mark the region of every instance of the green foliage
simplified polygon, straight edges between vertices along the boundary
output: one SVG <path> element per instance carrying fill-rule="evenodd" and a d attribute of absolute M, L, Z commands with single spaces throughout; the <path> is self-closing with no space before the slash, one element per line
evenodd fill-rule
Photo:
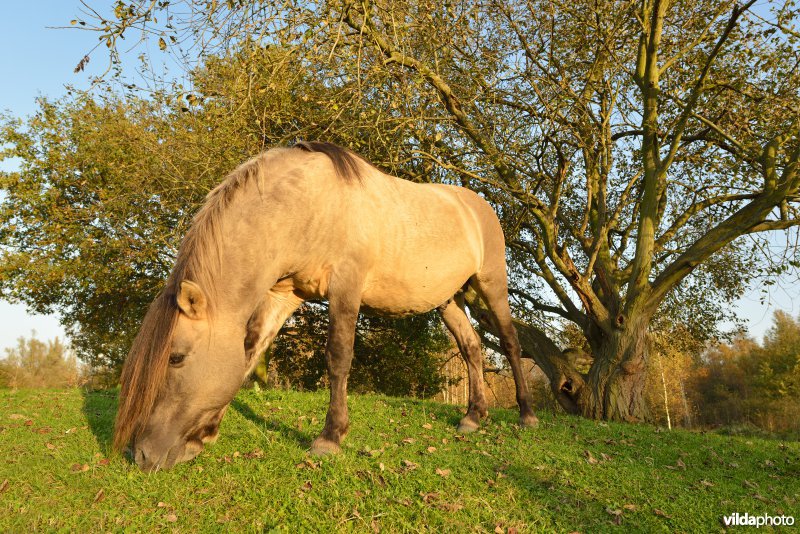
<path fill-rule="evenodd" d="M 391 319 L 361 315 L 357 327 L 353 363 L 348 382 L 349 390 L 359 392 L 375 392 L 397 396 L 430 397 L 439 392 L 444 383 L 441 354 L 450 347 L 450 342 L 439 319 L 434 312 L 422 315 L 399 319 Z M 268 353 L 269 361 L 285 384 L 305 391 L 327 386 L 325 379 L 325 346 L 327 335 L 327 311 L 323 306 L 308 305 L 300 309 L 290 321 L 288 332 L 278 338 Z"/>
<path fill-rule="evenodd" d="M 792 513 L 800 504 L 800 445 L 795 442 L 721 436 L 713 433 L 661 432 L 643 425 L 604 424 L 542 412 L 542 425 L 536 431 L 517 428 L 515 410 L 493 410 L 483 432 L 457 438 L 454 432 L 462 408 L 429 402 L 369 395 L 350 396 L 351 430 L 338 457 L 310 458 L 306 449 L 324 423 L 327 394 L 284 391 L 241 392 L 223 420 L 220 440 L 191 462 L 168 471 L 146 474 L 121 457 L 106 458 L 117 397 L 111 392 L 84 393 L 73 391 L 0 391 L 0 455 L 5 463 L 0 480 L 0 530 L 7 532 L 54 531 L 137 531 L 176 530 L 190 532 L 314 531 L 455 532 L 485 531 L 552 532 L 660 531 L 703 532 L 719 530 L 721 516 L 735 511 L 756 514 Z"/>
<path fill-rule="evenodd" d="M 360 331 L 355 344 L 354 365 L 348 383 L 354 386 L 354 391 L 377 392 L 393 396 L 412 396 L 424 398 L 434 396 L 441 390 L 445 380 L 441 368 L 443 363 L 442 354 L 451 347 L 451 342 L 436 312 L 394 320 L 384 318 L 362 316 Z"/>
<path fill-rule="evenodd" d="M 0 387 L 19 388 L 47 388 L 75 386 L 80 382 L 81 374 L 75 356 L 62 344 L 58 338 L 44 342 L 36 338 L 35 334 L 28 338 L 19 337 L 16 347 L 7 348 L 5 358 L 0 360 Z"/>
<path fill-rule="evenodd" d="M 180 139 L 169 131 L 173 125 L 159 115 L 160 108 L 155 102 L 109 100 L 99 103 L 85 98 L 70 102 L 52 103 L 42 99 L 39 112 L 25 123 L 7 120 L 0 137 L 9 145 L 3 156 L 21 158 L 21 171 L 2 174 L 0 186 L 6 194 L 0 206 L 0 240 L 3 246 L 0 274 L 0 293 L 5 298 L 24 302 L 36 312 L 59 312 L 80 358 L 95 365 L 115 365 L 121 361 L 134 334 L 133 319 L 140 317 L 165 276 L 191 208 L 202 200 L 203 186 L 197 182 L 186 182 L 182 177 L 191 175 L 188 169 L 170 166 L 166 173 L 160 154 L 176 150 Z"/>

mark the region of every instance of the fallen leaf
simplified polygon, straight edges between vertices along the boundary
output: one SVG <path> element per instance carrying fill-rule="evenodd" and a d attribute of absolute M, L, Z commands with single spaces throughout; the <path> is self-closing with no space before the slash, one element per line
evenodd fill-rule
<path fill-rule="evenodd" d="M 45 445 L 47 449 L 52 450 L 56 449 L 56 446 L 49 442 L 45 444 Z"/>
<path fill-rule="evenodd" d="M 33 421 L 31 420 L 26 420 L 24 424 L 27 426 L 31 426 L 33 425 Z"/>
<path fill-rule="evenodd" d="M 312 459 L 308 458 L 307 459 L 300 463 L 296 464 L 296 467 L 301 469 L 303 468 L 307 468 L 313 470 L 318 468 L 322 464 L 319 462 L 314 462 Z"/>
<path fill-rule="evenodd" d="M 313 487 L 312 483 L 310 481 L 306 481 L 301 487 L 301 491 L 305 492 L 310 491 Z"/>
<path fill-rule="evenodd" d="M 166 507 L 168 507 L 168 504 L 164 502 L 159 501 L 157 504 L 157 507 L 161 508 Z"/>
<path fill-rule="evenodd" d="M 587 458 L 587 462 L 591 465 L 595 465 L 599 463 L 599 461 L 594 457 L 590 451 L 586 450 L 585 449 L 584 453 Z"/>
<path fill-rule="evenodd" d="M 436 451 L 437 450 L 436 447 L 430 446 L 426 449 L 428 453 L 432 453 Z"/>
<path fill-rule="evenodd" d="M 177 522 L 177 516 L 175 513 L 171 513 L 166 516 L 166 520 L 169 522 Z"/>
<path fill-rule="evenodd" d="M 108 458 L 105 458 L 98 461 L 97 464 L 101 466 L 105 466 L 109 465 L 110 461 Z"/>
<path fill-rule="evenodd" d="M 76 463 L 72 465 L 71 470 L 74 473 L 84 472 L 89 470 L 89 464 L 84 464 Z"/>
<path fill-rule="evenodd" d="M 101 501 L 105 498 L 105 494 L 103 489 L 100 489 L 96 494 L 93 501 L 95 503 L 97 503 Z"/>
<path fill-rule="evenodd" d="M 417 468 L 418 464 L 408 460 L 403 460 L 402 462 L 404 467 L 406 471 L 411 471 Z"/>
<path fill-rule="evenodd" d="M 463 509 L 463 505 L 458 503 L 452 503 L 442 502 L 435 505 L 440 509 L 449 512 L 455 512 L 459 511 Z"/>
<path fill-rule="evenodd" d="M 663 511 L 659 509 L 654 509 L 653 511 L 655 515 L 669 519 L 672 517 L 670 516 Z"/>
<path fill-rule="evenodd" d="M 447 477 L 451 474 L 451 470 L 449 469 L 444 469 L 436 468 L 435 473 L 440 476 L 443 477 Z"/>
<path fill-rule="evenodd" d="M 10 414 L 8 417 L 13 420 L 18 420 L 27 418 L 23 415 L 14 413 L 16 414 Z"/>
<path fill-rule="evenodd" d="M 429 503 L 439 499 L 439 492 L 428 492 L 430 493 L 419 492 L 420 496 L 421 496 L 424 503 Z"/>
<path fill-rule="evenodd" d="M 684 462 L 679 458 L 676 463 L 676 466 L 684 470 L 686 470 L 686 466 Z"/>
<path fill-rule="evenodd" d="M 264 454 L 262 450 L 258 448 L 248 453 L 245 453 L 244 456 L 247 459 L 262 458 Z"/>
<path fill-rule="evenodd" d="M 8 479 L 6 479 L 1 483 L 0 484 L 0 494 L 4 493 L 8 488 L 9 487 L 9 483 Z"/>
<path fill-rule="evenodd" d="M 754 483 L 751 482 L 745 479 L 742 484 L 743 484 L 744 487 L 751 488 L 753 489 L 758 488 L 758 484 Z"/>
<path fill-rule="evenodd" d="M 416 441 L 412 438 L 408 437 L 402 440 L 402 443 L 408 444 L 412 444 Z"/>
<path fill-rule="evenodd" d="M 429 430 L 432 429 L 432 425 L 430 423 L 426 423 L 422 425 L 422 427 Z"/>
<path fill-rule="evenodd" d="M 385 467 L 383 463 L 379 463 L 379 467 L 380 471 L 384 471 L 385 469 Z"/>
<path fill-rule="evenodd" d="M 630 511 L 636 511 L 638 507 L 634 504 L 626 504 L 622 506 L 624 507 L 623 508 Z"/>

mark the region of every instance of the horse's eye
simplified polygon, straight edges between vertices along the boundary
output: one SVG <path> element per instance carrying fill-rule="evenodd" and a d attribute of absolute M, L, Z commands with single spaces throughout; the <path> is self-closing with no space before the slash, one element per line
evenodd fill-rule
<path fill-rule="evenodd" d="M 171 354 L 169 358 L 169 364 L 175 366 L 181 364 L 184 360 L 185 359 L 185 355 L 183 354 L 179 354 L 175 353 L 177 354 Z"/>

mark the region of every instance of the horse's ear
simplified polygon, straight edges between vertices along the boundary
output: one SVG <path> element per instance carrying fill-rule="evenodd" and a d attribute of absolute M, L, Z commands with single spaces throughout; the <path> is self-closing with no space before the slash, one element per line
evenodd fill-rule
<path fill-rule="evenodd" d="M 177 303 L 182 312 L 191 319 L 203 319 L 206 315 L 207 300 L 205 295 L 200 287 L 196 283 L 186 280 L 180 283 L 180 288 L 177 297 Z"/>

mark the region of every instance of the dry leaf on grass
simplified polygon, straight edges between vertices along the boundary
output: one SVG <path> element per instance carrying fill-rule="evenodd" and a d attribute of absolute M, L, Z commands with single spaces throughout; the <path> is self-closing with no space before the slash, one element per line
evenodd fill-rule
<path fill-rule="evenodd" d="M 415 470 L 418 466 L 418 464 L 408 460 L 403 460 L 402 462 L 404 470 L 407 471 L 411 471 Z"/>

